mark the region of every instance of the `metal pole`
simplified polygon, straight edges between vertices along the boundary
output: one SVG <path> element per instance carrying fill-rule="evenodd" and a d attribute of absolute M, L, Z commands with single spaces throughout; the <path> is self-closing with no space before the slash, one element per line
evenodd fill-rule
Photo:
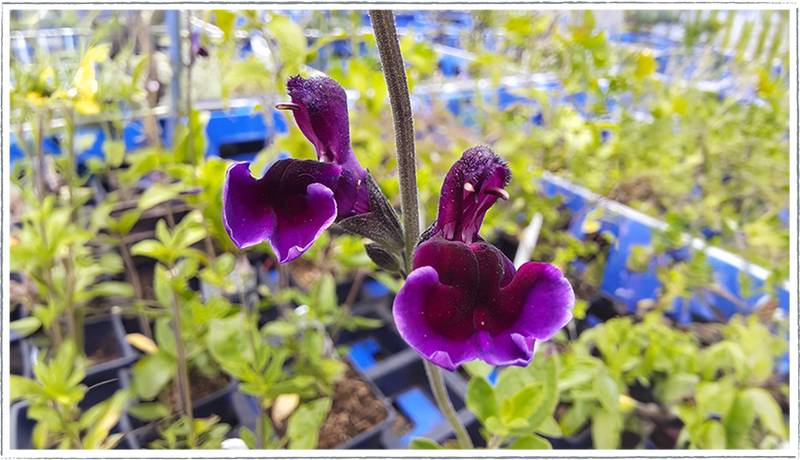
<path fill-rule="evenodd" d="M 170 88 L 171 101 L 170 102 L 170 111 L 173 115 L 168 119 L 165 133 L 166 145 L 171 145 L 173 134 L 178 120 L 179 108 L 179 103 L 181 94 L 180 87 L 180 77 L 183 66 L 181 56 L 181 39 L 180 35 L 181 27 L 181 18 L 180 11 L 176 10 L 165 10 L 164 22 L 169 32 L 170 40 L 170 48 L 169 55 L 173 73 Z"/>

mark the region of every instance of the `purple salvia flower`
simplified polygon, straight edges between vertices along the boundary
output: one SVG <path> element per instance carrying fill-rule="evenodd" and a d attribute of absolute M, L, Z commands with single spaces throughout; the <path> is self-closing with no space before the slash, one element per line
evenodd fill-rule
<path fill-rule="evenodd" d="M 504 190 L 512 175 L 506 164 L 485 146 L 468 149 L 451 169 L 444 180 L 437 221 L 427 232 L 414 254 L 412 271 L 394 302 L 393 314 L 401 336 L 425 358 L 442 367 L 452 371 L 465 362 L 480 359 L 492 365 L 510 365 L 525 366 L 532 361 L 535 341 L 545 341 L 570 321 L 575 300 L 572 287 L 557 268 L 548 264 L 528 262 L 517 270 L 505 255 L 477 234 L 487 210 L 500 198 L 507 199 L 509 194 Z"/>
<path fill-rule="evenodd" d="M 334 221 L 369 212 L 370 208 L 365 179 L 367 174 L 355 157 L 349 143 L 349 126 L 345 92 L 339 84 L 327 77 L 304 79 L 298 76 L 290 79 L 287 86 L 293 102 L 278 105 L 279 109 L 291 109 L 302 131 L 317 149 L 319 161 L 291 159 L 280 160 L 271 166 L 262 179 L 257 180 L 251 176 L 248 162 L 233 164 L 227 172 L 223 193 L 223 217 L 224 225 L 233 242 L 241 249 L 269 240 L 281 264 L 290 261 L 303 254 Z"/>

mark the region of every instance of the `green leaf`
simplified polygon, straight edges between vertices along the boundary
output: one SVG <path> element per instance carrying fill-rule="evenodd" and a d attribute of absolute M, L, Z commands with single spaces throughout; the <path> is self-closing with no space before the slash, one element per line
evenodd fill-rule
<path fill-rule="evenodd" d="M 367 330 L 376 329 L 383 326 L 383 321 L 378 319 L 362 317 L 358 316 L 354 316 L 350 318 L 350 323 L 358 329 Z"/>
<path fill-rule="evenodd" d="M 416 438 L 411 441 L 409 448 L 413 450 L 434 450 L 443 449 L 443 447 L 433 440 L 426 438 Z"/>
<path fill-rule="evenodd" d="M 591 431 L 594 447 L 596 449 L 618 449 L 620 445 L 621 433 L 620 418 L 618 413 L 613 413 L 602 407 L 597 407 L 594 412 L 591 427 Z"/>
<path fill-rule="evenodd" d="M 162 218 L 157 221 L 155 228 L 155 236 L 158 241 L 166 247 L 174 247 L 171 243 L 172 238 L 169 231 L 166 220 Z"/>
<path fill-rule="evenodd" d="M 552 449 L 550 442 L 543 438 L 536 435 L 530 435 L 518 439 L 507 448 L 512 449 L 532 450 L 536 449 L 539 450 Z"/>
<path fill-rule="evenodd" d="M 575 433 L 581 428 L 582 428 L 591 415 L 591 412 L 594 406 L 594 403 L 581 400 L 577 400 L 566 410 L 559 421 L 559 425 L 564 435 L 569 436 Z"/>
<path fill-rule="evenodd" d="M 727 444 L 726 433 L 722 424 L 716 420 L 709 420 L 702 425 L 698 431 L 697 443 L 700 448 L 707 449 L 716 449 L 718 450 L 725 449 Z"/>
<path fill-rule="evenodd" d="M 26 396 L 33 395 L 41 393 L 39 385 L 31 379 L 17 375 L 11 374 L 10 377 L 10 396 L 11 402 Z"/>
<path fill-rule="evenodd" d="M 152 421 L 167 417 L 171 414 L 171 410 L 165 404 L 154 402 L 152 403 L 141 403 L 131 406 L 128 410 L 129 414 L 140 420 L 147 422 L 148 421 Z"/>
<path fill-rule="evenodd" d="M 251 85 L 255 82 L 264 81 L 270 81 L 269 79 L 274 78 L 274 74 L 268 70 L 263 62 L 252 56 L 250 59 L 234 63 L 230 68 L 226 70 L 222 79 L 222 87 L 221 92 L 223 100 L 226 100 L 239 88 L 245 85 Z"/>
<path fill-rule="evenodd" d="M 527 420 L 541 404 L 544 398 L 545 382 L 535 382 L 525 387 L 510 399 L 505 399 L 501 406 L 501 420 L 508 425 L 510 421 L 520 418 Z"/>
<path fill-rule="evenodd" d="M 610 412 L 615 413 L 619 411 L 619 397 L 620 393 L 616 381 L 611 376 L 604 372 L 597 376 L 594 382 L 594 390 L 598 399 L 605 409 Z"/>
<path fill-rule="evenodd" d="M 476 360 L 463 364 L 464 369 L 473 377 L 477 377 L 486 378 L 494 370 L 494 366 L 488 364 L 480 360 Z"/>
<path fill-rule="evenodd" d="M 529 419 L 529 424 L 532 429 L 537 430 L 548 418 L 552 418 L 552 415 L 558 403 L 557 376 L 556 357 L 549 357 L 539 366 L 540 361 L 538 358 L 534 360 L 533 365 L 539 365 L 536 367 L 529 366 L 528 370 L 535 372 L 537 380 L 546 383 L 543 400 L 539 406 Z"/>
<path fill-rule="evenodd" d="M 142 210 L 138 209 L 133 209 L 123 213 L 119 219 L 119 223 L 116 230 L 119 234 L 123 235 L 127 235 L 139 219 L 142 212 Z"/>
<path fill-rule="evenodd" d="M 255 434 L 250 430 L 246 427 L 242 426 L 240 429 L 239 435 L 248 448 L 248 449 L 252 450 L 256 449 L 256 441 Z"/>
<path fill-rule="evenodd" d="M 301 65 L 305 64 L 305 58 L 307 51 L 307 41 L 303 30 L 289 18 L 277 15 L 273 15 L 267 25 L 270 31 L 278 42 L 279 46 L 279 61 L 284 63 L 286 67 L 286 71 L 291 74 L 297 73 Z"/>
<path fill-rule="evenodd" d="M 497 416 L 490 416 L 485 420 L 484 425 L 487 430 L 491 433 L 503 436 L 507 435 L 509 431 L 507 427 L 503 424 Z"/>
<path fill-rule="evenodd" d="M 132 369 L 133 379 L 132 377 L 131 387 L 138 396 L 144 400 L 151 400 L 157 396 L 165 385 L 171 380 L 176 373 L 176 361 L 167 355 L 159 352 L 155 354 L 144 356 Z"/>
<path fill-rule="evenodd" d="M 759 419 L 765 428 L 772 433 L 778 436 L 786 436 L 786 429 L 780 407 L 775 400 L 767 391 L 762 388 L 750 388 L 744 391 L 747 396 L 751 400 Z"/>
<path fill-rule="evenodd" d="M 155 259 L 167 264 L 173 261 L 173 257 L 172 252 L 162 244 L 156 240 L 144 240 L 132 246 L 130 251 L 132 255 L 136 255 L 148 257 Z"/>
<path fill-rule="evenodd" d="M 736 395 L 733 403 L 728 413 L 724 415 L 722 420 L 726 433 L 727 444 L 726 448 L 731 449 L 737 448 L 737 444 L 747 433 L 755 420 L 756 412 L 752 399 L 740 390 Z"/>
<path fill-rule="evenodd" d="M 247 332 L 248 328 L 244 314 L 241 313 L 232 317 L 224 319 L 215 319 L 210 322 L 208 334 L 206 340 L 209 350 L 216 360 L 220 362 L 227 362 L 240 363 L 253 362 L 254 358 L 252 348 L 247 340 L 243 340 L 242 334 Z"/>
<path fill-rule="evenodd" d="M 32 334 L 37 331 L 41 328 L 42 324 L 41 320 L 33 316 L 29 316 L 10 322 L 10 329 L 18 333 L 22 337 L 26 337 Z"/>
<path fill-rule="evenodd" d="M 285 337 L 293 336 L 298 333 L 298 329 L 296 325 L 287 321 L 279 320 L 274 320 L 262 326 L 261 334 L 266 337 L 274 336 Z"/>
<path fill-rule="evenodd" d="M 131 396 L 130 390 L 124 389 L 118 391 L 108 400 L 103 403 L 106 407 L 102 415 L 96 423 L 90 427 L 88 432 L 83 439 L 83 447 L 86 449 L 98 449 L 108 437 L 110 430 L 116 426 Z"/>
<path fill-rule="evenodd" d="M 179 183 L 169 185 L 165 185 L 157 182 L 147 188 L 139 199 L 138 208 L 143 211 L 151 208 L 157 205 L 175 198 L 184 188 L 183 184 Z"/>
<path fill-rule="evenodd" d="M 558 437 L 562 436 L 561 430 L 558 424 L 555 420 L 551 415 L 546 418 L 544 422 L 539 425 L 538 428 L 534 428 L 535 431 L 540 434 L 551 437 Z"/>
<path fill-rule="evenodd" d="M 113 168 L 117 168 L 121 166 L 124 160 L 125 154 L 125 142 L 121 140 L 105 140 L 102 144 L 101 148 L 105 156 L 105 159 L 109 166 Z"/>
<path fill-rule="evenodd" d="M 115 281 L 107 281 L 93 285 L 86 293 L 89 299 L 100 296 L 107 297 L 124 297 L 128 298 L 133 297 L 134 293 L 133 287 L 130 283 Z"/>
<path fill-rule="evenodd" d="M 676 402 L 690 395 L 694 392 L 696 386 L 700 379 L 698 375 L 683 373 L 669 374 L 665 380 L 656 385 L 655 392 L 657 398 L 664 403 L 668 404 Z"/>
<path fill-rule="evenodd" d="M 469 382 L 466 399 L 467 406 L 478 418 L 483 423 L 489 416 L 498 416 L 497 399 L 494 390 L 489 383 L 481 377 L 473 377 Z"/>
<path fill-rule="evenodd" d="M 154 337 L 160 351 L 161 351 L 174 358 L 177 356 L 177 344 L 175 336 L 172 329 L 170 318 L 166 317 L 161 317 L 156 320 L 154 330 Z"/>
<path fill-rule="evenodd" d="M 287 427 L 286 434 L 289 438 L 289 449 L 312 449 L 316 448 L 318 440 L 318 432 L 332 404 L 332 399 L 325 397 L 299 406 L 290 417 Z"/>

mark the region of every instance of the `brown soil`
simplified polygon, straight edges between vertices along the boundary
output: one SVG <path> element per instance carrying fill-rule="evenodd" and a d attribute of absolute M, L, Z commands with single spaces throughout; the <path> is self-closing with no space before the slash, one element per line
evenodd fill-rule
<path fill-rule="evenodd" d="M 230 379 L 227 375 L 220 373 L 219 375 L 212 377 L 207 376 L 194 369 L 189 371 L 190 391 L 190 398 L 194 405 L 200 399 L 226 387 L 229 383 Z M 174 413 L 180 412 L 181 407 L 178 401 L 176 392 L 172 391 L 170 397 L 170 402 Z M 177 384 L 177 379 L 172 381 Z"/>
<path fill-rule="evenodd" d="M 704 347 L 709 346 L 715 343 L 722 341 L 723 337 L 722 332 L 723 325 L 714 323 L 690 323 L 685 325 L 675 324 L 673 327 L 679 330 L 693 333 Z"/>
<path fill-rule="evenodd" d="M 298 258 L 288 264 L 289 269 L 296 282 L 303 288 L 310 288 L 313 282 L 321 273 L 321 269 L 312 262 L 302 258 Z"/>
<path fill-rule="evenodd" d="M 154 285 L 154 272 L 155 266 L 149 264 L 140 267 L 136 267 L 139 277 L 142 288 L 142 294 L 145 299 L 151 300 L 155 300 Z"/>
<path fill-rule="evenodd" d="M 318 449 L 332 449 L 352 439 L 382 422 L 388 415 L 383 403 L 372 391 L 352 367 L 348 367 L 343 381 L 337 384 L 331 410 L 328 413 L 319 433 Z M 287 420 L 280 423 L 273 423 L 277 436 L 284 437 L 287 426 Z"/>
<path fill-rule="evenodd" d="M 96 339 L 97 347 L 87 356 L 88 360 L 88 366 L 92 366 L 113 360 L 121 357 L 118 347 L 116 345 L 116 339 L 113 330 L 110 329 L 105 335 Z"/>
<path fill-rule="evenodd" d="M 396 410 L 397 413 L 395 418 L 390 425 L 391 432 L 398 437 L 402 437 L 408 433 L 413 429 L 413 425 L 409 419 L 399 410 Z"/>
<path fill-rule="evenodd" d="M 348 441 L 382 422 L 388 415 L 384 404 L 372 391 L 352 367 L 348 367 L 344 380 L 337 385 L 332 408 L 329 412 L 319 433 L 318 449 L 331 449 Z"/>
<path fill-rule="evenodd" d="M 607 198 L 621 203 L 625 205 L 629 205 L 634 202 L 650 202 L 662 213 L 666 211 L 666 208 L 653 188 L 647 178 L 638 178 L 630 182 L 624 182 L 617 185 L 608 193 Z"/>

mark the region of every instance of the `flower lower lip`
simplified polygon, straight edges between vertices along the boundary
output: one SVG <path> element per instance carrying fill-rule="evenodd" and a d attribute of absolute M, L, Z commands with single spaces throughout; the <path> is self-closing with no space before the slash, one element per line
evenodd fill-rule
<path fill-rule="evenodd" d="M 300 111 L 301 109 L 299 105 L 292 103 L 281 103 L 276 105 L 277 110 L 283 110 Z"/>

